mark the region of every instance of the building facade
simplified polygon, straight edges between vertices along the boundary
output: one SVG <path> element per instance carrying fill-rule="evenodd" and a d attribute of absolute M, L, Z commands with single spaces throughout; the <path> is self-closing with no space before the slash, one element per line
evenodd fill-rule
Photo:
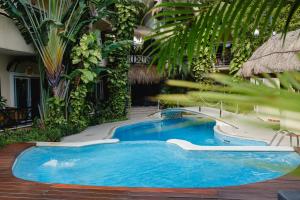
<path fill-rule="evenodd" d="M 0 16 L 0 84 L 1 86 L 0 95 L 7 100 L 7 107 L 18 107 L 31 106 L 33 102 L 34 94 L 37 89 L 35 86 L 39 76 L 38 68 L 34 61 L 35 54 L 33 46 L 26 43 L 23 37 L 17 27 L 11 19 L 6 15 L 4 11 L 0 10 L 1 15 Z M 23 100 L 21 104 L 21 99 Z"/>

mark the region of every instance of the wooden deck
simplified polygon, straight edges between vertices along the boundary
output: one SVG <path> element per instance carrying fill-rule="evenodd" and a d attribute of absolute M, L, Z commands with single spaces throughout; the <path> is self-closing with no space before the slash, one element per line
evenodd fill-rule
<path fill-rule="evenodd" d="M 187 199 L 191 200 L 202 199 L 207 199 L 211 200 L 215 199 L 230 200 L 265 200 L 276 199 L 278 190 L 300 190 L 300 177 L 293 177 L 292 174 L 285 176 L 275 180 L 259 183 L 235 187 L 218 188 L 210 189 L 161 189 L 139 188 L 126 188 L 104 187 L 96 187 L 69 185 L 57 184 L 45 184 L 21 180 L 14 177 L 11 169 L 16 157 L 25 149 L 34 145 L 32 144 L 14 144 L 6 147 L 0 151 L 0 199 L 7 199 L 11 200 L 18 199 L 28 200 L 26 199 L 49 200 L 59 199 L 74 200 L 100 200 L 105 199 L 110 200 L 123 199 L 125 200 L 132 199 L 155 200 L 172 199 L 176 200 L 181 199 Z"/>

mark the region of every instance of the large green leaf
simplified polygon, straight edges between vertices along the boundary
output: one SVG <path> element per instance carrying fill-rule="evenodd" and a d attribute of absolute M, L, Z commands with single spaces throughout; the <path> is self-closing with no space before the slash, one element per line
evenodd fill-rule
<path fill-rule="evenodd" d="M 193 1 L 192 3 L 172 2 L 158 4 L 153 10 L 162 9 L 153 17 L 158 21 L 154 33 L 145 40 L 154 39 L 159 41 L 154 44 L 159 47 L 150 54 L 158 64 L 159 69 L 171 68 L 181 68 L 188 65 L 184 65 L 185 62 L 191 63 L 193 58 L 198 56 L 201 46 L 209 47 L 211 53 L 214 53 L 216 47 L 220 43 L 225 43 L 229 40 L 237 41 L 235 40 L 243 41 L 249 33 L 257 28 L 264 33 L 271 30 L 276 24 L 280 12 L 286 4 L 292 4 L 290 12 L 286 20 L 286 27 L 288 27 L 290 21 L 296 11 L 300 5 L 299 1 L 295 0 L 288 1 L 278 0 L 234 0 L 230 1 L 222 0 L 213 0 L 209 1 Z M 287 33 L 287 28 L 283 28 L 283 33 Z M 171 69 L 167 71 L 172 71 Z"/>

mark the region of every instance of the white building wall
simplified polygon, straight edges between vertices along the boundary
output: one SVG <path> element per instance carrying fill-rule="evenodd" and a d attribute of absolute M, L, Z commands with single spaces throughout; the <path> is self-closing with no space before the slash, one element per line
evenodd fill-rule
<path fill-rule="evenodd" d="M 1 96 L 3 96 L 6 100 L 7 98 L 7 105 L 12 107 L 13 103 L 11 100 L 11 92 L 10 94 L 11 89 L 10 78 L 10 74 L 7 70 L 6 68 L 8 63 L 9 63 L 12 58 L 11 56 L 0 54 L 0 76 L 1 92 Z"/>
<path fill-rule="evenodd" d="M 31 55 L 35 55 L 34 49 L 32 45 L 28 45 L 25 41 L 19 30 L 12 20 L 6 16 L 0 15 L 0 74 L 1 94 L 7 101 L 7 106 L 14 106 L 13 97 L 13 85 L 11 73 L 7 71 L 7 67 L 8 63 L 18 56 Z M 5 12 L 0 9 L 0 12 Z"/>
<path fill-rule="evenodd" d="M 6 52 L 12 54 L 16 54 L 29 55 L 34 54 L 34 50 L 32 46 L 27 44 L 26 43 L 23 37 L 18 29 L 12 20 L 5 16 L 0 15 L 0 52 Z"/>

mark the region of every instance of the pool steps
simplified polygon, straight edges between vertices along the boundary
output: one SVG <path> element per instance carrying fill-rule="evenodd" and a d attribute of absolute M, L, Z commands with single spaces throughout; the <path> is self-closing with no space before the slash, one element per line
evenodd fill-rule
<path fill-rule="evenodd" d="M 248 151 L 257 152 L 293 152 L 296 150 L 292 147 L 272 146 L 203 146 L 195 145 L 189 142 L 184 140 L 174 139 L 169 139 L 171 140 L 167 140 L 167 143 L 176 145 L 185 150 L 190 151 L 229 151 L 250 152 Z"/>
<path fill-rule="evenodd" d="M 216 139 L 224 143 L 228 143 L 226 141 L 233 146 L 268 146 L 268 141 L 255 139 L 253 138 L 245 137 L 241 137 L 243 136 L 232 134 L 234 133 L 229 134 L 222 130 L 224 126 L 225 127 L 229 127 L 225 124 L 220 123 L 222 122 L 216 121 L 216 124 L 213 129 L 214 129 L 214 135 Z"/>

